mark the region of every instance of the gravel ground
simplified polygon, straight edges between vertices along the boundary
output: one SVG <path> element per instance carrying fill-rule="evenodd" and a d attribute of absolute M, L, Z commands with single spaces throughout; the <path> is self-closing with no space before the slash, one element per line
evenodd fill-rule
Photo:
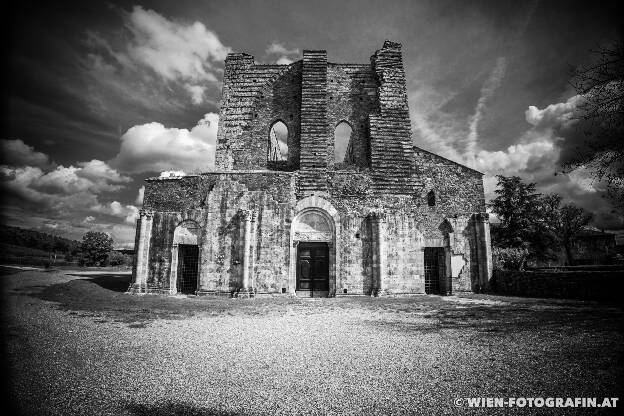
<path fill-rule="evenodd" d="M 24 414 L 93 415 L 205 415 L 451 414 L 464 413 L 493 414 L 521 413 L 576 414 L 615 414 L 617 409 L 468 409 L 454 406 L 455 397 L 622 397 L 624 351 L 621 308 L 615 305 L 575 301 L 525 299 L 480 295 L 441 298 L 434 296 L 372 299 L 367 297 L 308 300 L 288 298 L 244 300 L 217 298 L 134 296 L 123 293 L 130 276 L 115 273 L 77 276 L 70 272 L 12 271 L 2 270 L 4 351 L 11 378 L 8 394 L 16 412 Z"/>

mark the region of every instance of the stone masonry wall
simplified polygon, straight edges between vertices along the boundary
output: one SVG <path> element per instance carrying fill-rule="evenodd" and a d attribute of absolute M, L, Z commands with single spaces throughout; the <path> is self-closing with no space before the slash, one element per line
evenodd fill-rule
<path fill-rule="evenodd" d="M 150 248 L 148 283 L 151 289 L 168 289 L 171 263 L 171 252 L 175 228 L 182 220 L 189 219 L 196 221 L 202 230 L 200 241 L 200 290 L 229 293 L 238 288 L 241 276 L 242 234 L 240 212 L 244 209 L 254 209 L 257 213 L 256 245 L 253 249 L 255 285 L 261 291 L 280 291 L 288 271 L 288 250 L 290 223 L 294 204 L 294 179 L 292 173 L 282 172 L 255 173 L 231 172 L 188 176 L 175 179 L 151 179 L 146 185 L 144 209 L 155 210 Z"/>
<path fill-rule="evenodd" d="M 371 166 L 375 190 L 379 193 L 389 193 L 410 194 L 413 190 L 413 176 L 410 175 L 412 167 L 413 152 L 405 75 L 402 59 L 401 45 L 397 43 L 386 41 L 381 49 L 377 51 L 371 58 L 371 64 L 378 80 L 379 112 L 370 115 L 370 149 Z"/>
<path fill-rule="evenodd" d="M 327 69 L 328 89 L 327 121 L 330 131 L 326 148 L 327 163 L 330 168 L 334 168 L 334 140 L 335 130 L 340 122 L 345 121 L 352 127 L 351 142 L 355 166 L 362 168 L 369 167 L 370 152 L 369 144 L 368 118 L 370 113 L 379 111 L 379 104 L 377 92 L 377 81 L 370 65 L 366 64 L 330 64 Z"/>
<path fill-rule="evenodd" d="M 444 213 L 448 216 L 465 213 L 485 212 L 485 202 L 482 178 L 483 174 L 460 164 L 414 146 L 414 174 L 418 180 L 416 188 L 419 202 L 427 212 L 431 211 Z M 427 194 L 433 190 L 436 196 L 436 205 L 432 208 L 427 206 Z"/>
<path fill-rule="evenodd" d="M 371 64 L 328 64 L 326 51 L 304 51 L 302 60 L 289 65 L 256 65 L 251 55 L 236 53 L 227 55 L 217 145 L 216 166 L 220 169 L 279 169 L 300 171 L 298 188 L 300 196 L 326 190 L 329 171 L 334 168 L 334 130 L 341 121 L 347 121 L 353 130 L 351 147 L 353 151 L 354 165 L 362 169 L 370 167 L 371 189 L 380 194 L 409 194 L 413 193 L 414 177 L 411 173 L 413 153 L 407 96 L 400 44 L 388 41 L 371 57 Z M 268 163 L 267 159 L 270 127 L 277 121 L 285 122 L 289 132 L 288 142 L 289 154 L 287 163 Z"/>
<path fill-rule="evenodd" d="M 300 116 L 301 90 L 301 62 L 290 65 L 256 65 L 251 55 L 237 53 L 228 55 L 225 66 L 219 126 L 217 136 L 216 165 L 218 169 L 266 169 L 270 128 L 277 121 L 281 121 L 288 127 L 289 135 L 287 143 L 289 148 L 289 158 L 283 169 L 290 170 L 299 168 Z"/>
<path fill-rule="evenodd" d="M 183 220 L 195 220 L 200 230 L 200 291 L 230 293 L 240 287 L 244 266 L 245 210 L 254 210 L 251 284 L 258 292 L 279 293 L 288 285 L 291 248 L 289 238 L 297 201 L 311 193 L 326 200 L 338 210 L 339 227 L 337 260 L 340 266 L 336 282 L 336 294 L 369 294 L 375 289 L 373 255 L 377 245 L 371 217 L 382 218 L 386 260 L 383 264 L 389 293 L 424 293 L 424 247 L 445 247 L 454 272 L 452 283 L 454 291 L 472 291 L 480 272 L 479 238 L 474 214 L 485 212 L 482 173 L 413 146 L 400 44 L 387 41 L 371 58 L 370 64 L 328 64 L 326 51 L 304 51 L 303 60 L 287 65 L 257 65 L 251 55 L 240 53 L 229 54 L 226 60 L 217 143 L 216 172 L 173 178 L 154 178 L 147 181 L 143 209 L 155 211 L 150 243 L 148 284 L 151 288 L 166 290 L 169 286 L 173 238 L 176 227 Z M 288 161 L 271 162 L 267 161 L 270 129 L 277 120 L 288 126 Z M 334 130 L 341 121 L 347 121 L 353 130 L 350 143 L 353 153 L 353 165 L 334 163 Z M 428 206 L 429 191 L 435 192 L 435 206 Z"/>
<path fill-rule="evenodd" d="M 201 291 L 231 293 L 239 287 L 241 276 L 242 235 L 240 209 L 253 209 L 257 211 L 253 275 L 253 284 L 258 292 L 279 293 L 287 286 L 290 247 L 289 242 L 290 229 L 294 214 L 295 196 L 294 174 L 285 172 L 244 173 L 240 172 L 216 173 L 149 181 L 146 188 L 144 208 L 156 211 L 153 222 L 148 283 L 152 289 L 168 289 L 173 237 L 177 223 L 189 218 L 197 221 L 202 229 L 200 278 Z M 453 279 L 453 290 L 458 291 L 470 290 L 472 277 L 469 264 L 473 242 L 472 223 L 464 210 L 471 206 L 461 206 L 461 198 L 455 202 L 454 211 L 463 213 L 456 218 L 447 219 L 446 212 L 433 209 L 423 212 L 423 201 L 417 202 L 414 197 L 400 196 L 381 198 L 335 197 L 324 195 L 338 209 L 340 220 L 340 273 L 336 282 L 337 293 L 370 294 L 373 287 L 372 258 L 373 242 L 369 214 L 374 211 L 386 211 L 385 236 L 387 244 L 387 288 L 390 293 L 424 293 L 424 265 L 423 250 L 428 244 L 445 245 L 452 230 L 452 239 L 449 243 L 453 252 L 467 259 L 461 274 Z"/>

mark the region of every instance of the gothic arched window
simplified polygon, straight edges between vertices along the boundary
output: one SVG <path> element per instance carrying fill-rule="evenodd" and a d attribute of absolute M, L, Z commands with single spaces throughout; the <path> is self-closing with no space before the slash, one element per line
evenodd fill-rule
<path fill-rule="evenodd" d="M 351 147 L 352 145 L 351 141 L 352 129 L 350 125 L 346 121 L 342 121 L 336 126 L 334 134 L 334 159 L 335 163 L 352 163 L 352 156 L 351 158 L 352 151 Z"/>
<path fill-rule="evenodd" d="M 268 160 L 270 162 L 288 161 L 288 146 L 287 142 L 288 136 L 288 128 L 283 122 L 277 121 L 272 126 L 270 130 L 269 137 Z"/>

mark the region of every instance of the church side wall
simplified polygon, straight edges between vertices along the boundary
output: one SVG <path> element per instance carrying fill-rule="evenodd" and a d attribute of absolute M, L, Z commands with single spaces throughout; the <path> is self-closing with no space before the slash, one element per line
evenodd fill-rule
<path fill-rule="evenodd" d="M 433 211 L 451 215 L 458 213 L 468 213 L 485 212 L 485 202 L 482 177 L 481 173 L 439 156 L 416 147 L 414 159 L 414 174 L 419 184 L 418 188 L 420 200 L 426 205 L 426 197 L 428 192 L 432 190 L 436 193 L 436 204 Z"/>
<path fill-rule="evenodd" d="M 455 264 L 460 265 L 465 262 L 460 275 L 452 278 L 454 290 L 461 291 L 471 291 L 478 287 L 478 278 L 480 262 L 479 257 L 479 246 L 483 244 L 475 233 L 476 226 L 475 219 L 473 214 L 486 212 L 482 174 L 467 167 L 416 147 L 414 161 L 415 174 L 420 184 L 418 199 L 421 203 L 423 215 L 423 221 L 434 225 L 441 216 L 448 218 L 454 230 L 450 243 L 452 251 L 450 256 L 455 256 Z M 432 190 L 435 195 L 435 206 L 431 207 L 427 205 L 427 195 Z M 430 233 L 426 238 L 434 238 L 436 233 L 433 225 L 421 227 Z"/>

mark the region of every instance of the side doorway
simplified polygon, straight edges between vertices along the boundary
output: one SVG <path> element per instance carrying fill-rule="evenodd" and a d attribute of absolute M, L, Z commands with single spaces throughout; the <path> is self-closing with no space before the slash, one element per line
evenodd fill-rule
<path fill-rule="evenodd" d="M 329 294 L 329 249 L 327 243 L 299 243 L 297 247 L 296 290 L 297 296 L 308 297 L 327 297 Z"/>
<path fill-rule="evenodd" d="M 199 247 L 196 245 L 184 244 L 180 244 L 178 248 L 178 266 L 176 287 L 178 293 L 189 294 L 195 294 L 198 288 L 198 273 Z"/>
<path fill-rule="evenodd" d="M 442 247 L 425 247 L 424 252 L 425 287 L 425 293 L 430 294 L 447 294 L 446 269 L 446 260 L 445 249 Z"/>

